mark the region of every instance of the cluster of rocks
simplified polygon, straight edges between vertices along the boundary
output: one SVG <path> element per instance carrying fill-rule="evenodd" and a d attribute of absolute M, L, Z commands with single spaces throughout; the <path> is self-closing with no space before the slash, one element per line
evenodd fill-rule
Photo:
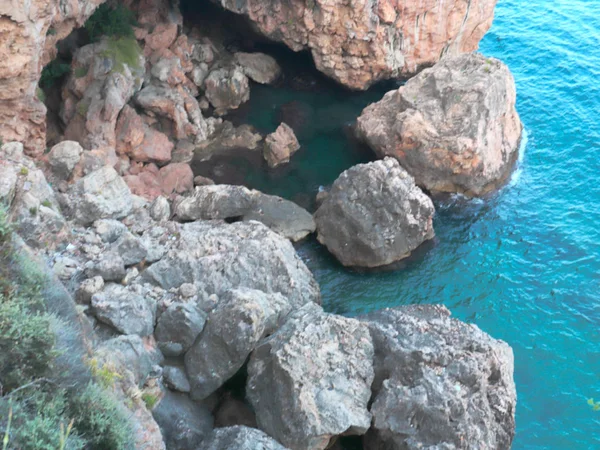
<path fill-rule="evenodd" d="M 241 187 L 211 185 L 197 188 L 195 195 L 172 201 L 160 196 L 151 203 L 133 194 L 111 166 L 105 166 L 86 175 L 62 192 L 54 192 L 33 162 L 23 154 L 22 144 L 10 143 L 0 148 L 1 195 L 19 232 L 46 257 L 56 275 L 72 293 L 83 315 L 95 331 L 95 366 L 120 373 L 115 389 L 131 411 L 137 448 L 197 449 L 326 449 L 341 436 L 363 436 L 364 448 L 509 448 L 514 434 L 515 394 L 512 351 L 506 343 L 491 338 L 476 327 L 451 318 L 447 309 L 439 306 L 413 306 L 384 311 L 350 319 L 322 311 L 318 283 L 290 244 L 295 232 L 287 232 L 285 222 L 278 226 L 274 203 L 281 203 L 284 218 L 294 213 L 287 203 Z M 382 199 L 400 191 L 406 200 L 390 208 L 380 205 L 374 217 L 408 216 L 416 234 L 430 236 L 432 205 L 393 158 L 355 168 L 343 175 L 320 206 L 344 214 L 352 213 L 340 196 L 357 197 L 362 182 L 370 194 L 380 189 Z M 78 163 L 68 144 L 52 153 L 50 169 L 59 172 L 74 170 Z M 412 244 L 399 238 L 398 246 L 381 241 L 375 259 L 392 251 L 404 252 Z M 244 394 L 228 395 L 227 382 L 241 376 Z M 355 205 L 359 211 L 380 200 L 372 196 Z M 419 228 L 415 217 L 428 216 L 429 226 Z M 158 400 L 152 409 L 139 399 L 150 396 Z M 393 233 L 395 220 L 381 222 Z M 40 210 L 34 214 L 26 208 L 35 203 Z M 348 228 L 359 229 L 361 220 Z"/>

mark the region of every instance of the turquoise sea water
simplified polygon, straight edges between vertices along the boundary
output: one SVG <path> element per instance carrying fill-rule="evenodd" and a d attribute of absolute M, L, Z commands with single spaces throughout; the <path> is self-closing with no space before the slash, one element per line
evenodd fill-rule
<path fill-rule="evenodd" d="M 444 303 L 457 318 L 474 323 L 495 337 L 506 340 L 514 349 L 518 396 L 517 431 L 513 449 L 600 449 L 600 412 L 594 412 L 585 401 L 592 396 L 600 400 L 600 170 L 600 0 L 499 0 L 493 27 L 481 43 L 481 53 L 505 60 L 515 76 L 518 93 L 518 108 L 528 137 L 517 169 L 509 184 L 493 197 L 484 201 L 455 198 L 437 204 L 435 245 L 417 254 L 401 271 L 373 274 L 352 273 L 340 266 L 313 240 L 300 245 L 299 251 L 319 281 L 326 310 L 351 315 L 383 307 L 416 303 Z M 364 106 L 383 95 L 378 89 L 358 95 L 331 90 L 315 93 L 295 93 L 290 90 L 254 87 L 248 120 L 263 131 L 272 131 L 278 123 L 277 106 L 297 98 L 308 105 L 309 129 L 300 136 L 303 149 L 285 171 L 269 175 L 245 168 L 246 184 L 290 198 L 311 198 L 321 184 L 331 183 L 343 169 L 373 157 L 346 137 L 342 125 L 352 121 Z"/>

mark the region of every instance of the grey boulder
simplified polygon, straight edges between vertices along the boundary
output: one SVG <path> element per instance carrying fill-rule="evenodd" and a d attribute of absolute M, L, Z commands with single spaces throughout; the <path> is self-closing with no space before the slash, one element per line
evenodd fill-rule
<path fill-rule="evenodd" d="M 214 219 L 255 220 L 263 223 L 277 233 L 293 241 L 298 241 L 315 231 L 316 225 L 310 213 L 291 201 L 275 196 L 267 195 L 255 190 L 250 190 L 242 186 L 228 185 L 209 185 L 195 188 L 194 194 L 181 200 L 175 207 L 175 213 L 179 220 L 187 221 L 200 219 L 209 220 Z"/>
<path fill-rule="evenodd" d="M 371 416 L 368 410 L 368 403 L 371 396 L 371 385 L 374 377 L 373 360 L 373 345 L 366 325 L 356 320 L 325 313 L 317 304 L 308 304 L 289 315 L 287 322 L 272 335 L 264 340 L 252 354 L 248 367 L 247 397 L 254 408 L 260 428 L 286 446 L 295 449 L 325 449 L 337 435 L 362 435 L 370 428 Z"/>
<path fill-rule="evenodd" d="M 280 293 L 269 294 L 251 289 L 238 289 L 226 292 L 210 315 L 206 327 L 199 338 L 185 355 L 185 366 L 192 388 L 192 397 L 196 399 L 204 399 L 214 392 L 238 371 L 261 339 L 275 330 L 291 310 L 291 306 Z"/>
<path fill-rule="evenodd" d="M 186 303 L 175 303 L 169 306 L 167 310 L 161 315 L 157 323 L 155 333 L 155 337 L 159 347 L 165 356 L 176 356 L 181 355 L 187 351 L 192 345 L 205 326 L 206 320 L 206 313 L 193 303 L 190 302 Z"/>
<path fill-rule="evenodd" d="M 212 435 L 200 446 L 199 450 L 285 450 L 287 449 L 262 431 L 257 429 L 244 426 L 231 426 L 233 427 L 219 428 L 215 429 Z"/>
<path fill-rule="evenodd" d="M 366 449 L 400 448 L 409 450 L 424 449 L 510 449 L 515 432 L 516 393 L 513 378 L 513 350 L 503 341 L 495 340 L 475 326 L 450 318 L 450 312 L 442 305 L 415 305 L 371 313 L 361 318 L 368 325 L 375 348 L 375 366 L 374 399 L 371 409 L 373 416 L 373 429 L 368 435 Z"/>
<path fill-rule="evenodd" d="M 83 149 L 79 143 L 74 141 L 64 141 L 52 147 L 48 155 L 48 162 L 54 174 L 64 180 L 68 179 L 81 158 L 83 151 Z"/>
<path fill-rule="evenodd" d="M 257 221 L 229 223 L 200 221 L 179 225 L 179 237 L 164 257 L 141 274 L 148 282 L 158 285 L 164 289 L 178 288 L 185 283 L 192 283 L 196 285 L 200 295 L 207 297 L 214 295 L 218 297 L 231 289 L 243 287 L 259 290 L 268 293 L 281 293 L 295 308 L 309 302 L 320 302 L 320 294 L 318 286 L 311 273 L 296 253 L 291 243 Z"/>
<path fill-rule="evenodd" d="M 194 450 L 202 447 L 203 442 L 211 435 L 213 427 L 213 419 L 209 411 L 204 405 L 194 402 L 186 395 L 167 391 L 158 405 L 153 409 L 152 414 L 159 426 L 161 430 L 166 446 L 167 450 Z"/>
<path fill-rule="evenodd" d="M 100 321 L 112 326 L 123 334 L 130 335 L 135 334 L 143 337 L 151 334 L 154 330 L 154 325 L 156 310 L 156 301 L 150 298 L 146 298 L 132 290 L 117 284 L 108 284 L 104 290 L 92 296 L 91 303 L 95 315 Z"/>
<path fill-rule="evenodd" d="M 210 103 L 214 106 L 216 114 L 221 115 L 230 110 L 236 109 L 243 103 L 249 100 L 250 92 L 249 80 L 239 66 L 232 66 L 217 69 L 210 72 L 204 81 L 205 90 L 205 94 Z"/>
<path fill-rule="evenodd" d="M 130 189 L 125 182 L 111 166 L 106 166 L 93 172 L 77 181 L 68 194 L 69 202 L 69 208 L 74 219 L 82 225 L 88 225 L 99 219 L 104 219 L 108 218 L 117 219 L 127 216 L 131 212 L 133 200 Z"/>
<path fill-rule="evenodd" d="M 262 84 L 270 84 L 276 81 L 281 76 L 281 69 L 276 60 L 272 57 L 263 53 L 249 53 L 239 52 L 234 55 L 235 61 L 241 68 L 245 75 L 255 82 Z"/>
<path fill-rule="evenodd" d="M 330 191 L 315 214 L 319 241 L 345 266 L 376 267 L 390 264 L 406 257 L 425 241 L 434 237 L 433 220 L 435 210 L 432 201 L 416 186 L 412 177 L 392 157 L 371 163 L 357 165 L 343 172 L 333 185 Z"/>
<path fill-rule="evenodd" d="M 522 130 L 522 126 L 515 107 L 516 93 L 514 80 L 507 66 L 497 59 L 487 58 L 479 54 L 464 54 L 459 56 L 443 58 L 437 65 L 423 71 L 397 90 L 388 92 L 382 100 L 366 107 L 357 121 L 357 133 L 380 156 L 392 156 L 398 159 L 402 165 L 415 179 L 418 185 L 432 192 L 460 192 L 469 195 L 478 196 L 496 188 L 507 178 L 516 159 Z"/>

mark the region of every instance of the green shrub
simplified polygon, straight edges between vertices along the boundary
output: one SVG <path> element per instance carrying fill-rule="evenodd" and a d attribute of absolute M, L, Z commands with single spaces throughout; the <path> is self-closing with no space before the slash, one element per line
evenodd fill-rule
<path fill-rule="evenodd" d="M 112 59 L 114 62 L 113 70 L 123 74 L 126 65 L 132 69 L 136 69 L 140 68 L 140 63 L 139 58 L 141 53 L 141 49 L 136 39 L 127 37 L 113 38 L 108 39 L 107 48 L 102 54 L 103 57 Z"/>
<path fill-rule="evenodd" d="M 137 25 L 133 12 L 121 4 L 114 8 L 105 3 L 99 6 L 94 13 L 87 21 L 84 26 L 91 41 L 96 43 L 102 36 L 117 37 L 134 37 L 134 33 L 133 26 Z"/>
<path fill-rule="evenodd" d="M 159 397 L 158 396 L 148 392 L 144 392 L 141 397 L 145 404 L 148 410 L 152 410 L 156 405 L 159 399 Z"/>
<path fill-rule="evenodd" d="M 132 448 L 131 431 L 127 418 L 111 395 L 92 382 L 82 393 L 77 395 L 71 400 L 69 410 L 71 417 L 75 418 L 74 428 L 78 434 L 82 436 L 92 448 L 100 450 L 124 450 Z"/>
<path fill-rule="evenodd" d="M 43 68 L 42 73 L 40 79 L 39 85 L 42 89 L 46 89 L 51 87 L 55 85 L 58 80 L 60 79 L 70 71 L 70 64 L 67 63 L 56 58 Z"/>

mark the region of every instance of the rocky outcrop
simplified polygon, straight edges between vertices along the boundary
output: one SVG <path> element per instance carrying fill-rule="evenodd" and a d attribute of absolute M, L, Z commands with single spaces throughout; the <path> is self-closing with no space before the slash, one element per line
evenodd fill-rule
<path fill-rule="evenodd" d="M 516 95 L 514 81 L 509 69 L 500 61 L 477 54 L 469 54 L 451 58 L 444 58 L 441 62 L 410 80 L 398 90 L 387 93 L 382 100 L 367 107 L 357 121 L 357 132 L 379 156 L 389 155 L 398 159 L 401 164 L 415 179 L 417 184 L 433 192 L 460 192 L 469 195 L 479 196 L 497 187 L 507 178 L 517 155 L 522 126 L 515 108 Z"/>
<path fill-rule="evenodd" d="M 24 2 L 19 0 L 8 0 L 0 3 L 0 136 L 5 143 L 13 140 L 23 142 L 27 155 L 40 156 L 46 148 L 46 108 L 36 95 L 37 86 L 43 67 L 56 56 L 56 43 L 67 36 L 74 28 L 82 26 L 98 4 L 105 0 L 36 0 Z"/>
<path fill-rule="evenodd" d="M 190 348 L 204 328 L 206 321 L 206 314 L 195 304 L 190 302 L 188 303 L 174 303 L 161 315 L 156 327 L 155 336 L 159 347 L 165 356 L 176 356 L 184 354 Z"/>
<path fill-rule="evenodd" d="M 181 200 L 174 209 L 175 214 L 179 220 L 188 221 L 202 219 L 206 220 L 217 219 L 253 220 L 261 222 L 277 233 L 293 241 L 299 241 L 315 230 L 315 222 L 308 212 L 293 202 L 274 196 L 267 195 L 255 190 L 250 190 L 242 186 L 226 185 L 208 185 L 195 188 L 194 194 Z"/>
<path fill-rule="evenodd" d="M 450 318 L 450 312 L 443 306 L 415 305 L 375 312 L 360 318 L 368 325 L 375 349 L 375 363 L 374 400 L 370 410 L 373 415 L 373 427 L 367 438 L 366 448 L 455 448 L 510 449 L 515 432 L 515 417 L 516 393 L 513 378 L 513 352 L 504 341 L 495 340 L 475 326 Z"/>
<path fill-rule="evenodd" d="M 263 432 L 257 429 L 244 426 L 233 426 L 231 427 L 221 428 L 215 429 L 214 433 L 199 448 L 199 450 L 285 450 L 287 449 Z"/>
<path fill-rule="evenodd" d="M 234 65 L 227 67 L 219 68 L 210 72 L 204 81 L 205 91 L 205 95 L 214 108 L 217 115 L 222 115 L 231 110 L 236 109 L 243 103 L 249 100 L 250 90 L 248 79 L 240 67 Z"/>
<path fill-rule="evenodd" d="M 76 166 L 80 161 L 83 150 L 78 142 L 70 141 L 64 141 L 52 147 L 48 155 L 48 162 L 53 173 L 60 179 L 68 180 Z"/>
<path fill-rule="evenodd" d="M 269 294 L 251 289 L 237 289 L 226 293 L 209 316 L 207 326 L 200 337 L 186 354 L 185 359 L 186 370 L 192 387 L 192 397 L 196 399 L 204 399 L 214 392 L 238 371 L 261 339 L 266 335 L 273 333 L 290 311 L 292 307 L 280 293 Z"/>
<path fill-rule="evenodd" d="M 268 135 L 265 140 L 265 146 L 263 152 L 264 157 L 270 167 L 274 168 L 289 162 L 291 157 L 300 147 L 300 145 L 291 127 L 284 123 L 281 123 L 275 132 Z"/>
<path fill-rule="evenodd" d="M 292 313 L 280 329 L 262 342 L 252 354 L 248 367 L 247 395 L 256 413 L 260 428 L 291 449 L 321 450 L 327 448 L 332 439 L 341 434 L 364 434 L 371 425 L 371 416 L 367 408 L 371 393 L 371 385 L 374 376 L 373 361 L 373 346 L 367 327 L 356 320 L 324 313 L 318 305 L 308 304 Z"/>
<path fill-rule="evenodd" d="M 62 214 L 57 197 L 52 189 L 48 184 L 43 172 L 37 168 L 33 161 L 24 154 L 24 147 L 21 143 L 12 142 L 3 145 L 0 149 L 0 204 L 8 208 L 9 218 L 16 226 L 16 230 L 26 243 L 35 248 L 46 247 L 53 247 L 66 232 L 65 227 L 66 221 Z"/>
<path fill-rule="evenodd" d="M 355 166 L 342 173 L 334 183 L 315 215 L 318 233 L 318 240 L 328 248 L 342 264 L 347 266 L 374 267 L 387 265 L 406 257 L 425 241 L 434 237 L 433 223 L 434 209 L 432 201 L 416 186 L 412 177 L 392 157 L 384 160 Z"/>
<path fill-rule="evenodd" d="M 257 221 L 228 224 L 220 222 L 194 222 L 181 225 L 177 232 L 178 239 L 163 258 L 148 268 L 142 275 L 148 281 L 165 289 L 175 288 L 187 283 L 194 283 L 203 297 L 207 298 L 214 294 L 217 299 L 231 289 L 241 287 L 251 288 L 267 293 L 280 293 L 296 308 L 308 302 L 320 302 L 319 288 L 311 273 L 296 253 L 291 243 Z"/>
<path fill-rule="evenodd" d="M 72 72 L 62 91 L 63 103 L 61 110 L 61 119 L 66 124 L 65 138 L 79 142 L 85 148 L 91 149 L 105 146 L 116 147 L 115 129 L 119 114 L 135 93 L 141 89 L 145 70 L 145 61 L 137 42 L 133 39 L 104 38 L 101 42 L 87 45 L 81 48 L 75 53 L 72 65 Z M 123 58 L 122 54 L 132 54 L 131 60 Z"/>
<path fill-rule="evenodd" d="M 271 39 L 282 42 L 295 51 L 310 50 L 318 69 L 346 86 L 356 89 L 365 89 L 376 81 L 394 77 L 412 75 L 422 68 L 437 62 L 442 54 L 452 55 L 476 50 L 480 40 L 491 25 L 496 0 L 453 0 L 442 2 L 435 0 L 416 1 L 360 0 L 349 3 L 338 0 L 296 0 L 285 2 L 278 0 L 263 1 L 259 0 L 213 0 L 231 11 L 245 15 L 260 32 Z"/>

